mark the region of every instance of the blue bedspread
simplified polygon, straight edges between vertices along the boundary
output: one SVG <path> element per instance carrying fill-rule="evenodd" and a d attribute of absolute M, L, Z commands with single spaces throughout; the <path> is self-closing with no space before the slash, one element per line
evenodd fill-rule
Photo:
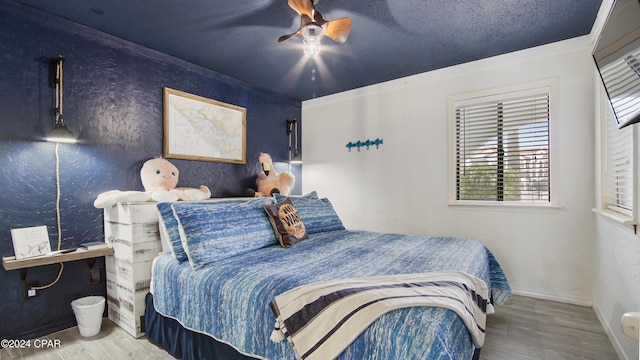
<path fill-rule="evenodd" d="M 219 340 L 230 344 L 243 353 L 267 359 L 295 359 L 294 353 L 288 342 L 274 343 L 268 340 L 275 321 L 268 304 L 278 295 L 303 284 L 334 279 L 438 271 L 463 271 L 479 277 L 487 283 L 496 304 L 502 304 L 510 296 L 510 287 L 500 266 L 489 250 L 475 240 L 444 237 L 429 237 L 359 231 L 340 230 L 310 235 L 309 239 L 289 248 L 275 245 L 216 262 L 194 271 L 187 262 L 179 263 L 169 254 L 158 257 L 154 263 L 152 286 L 156 310 L 163 315 L 177 319 L 186 328 L 206 333 Z M 394 310 L 384 315 L 371 325 L 340 355 L 339 359 L 471 359 L 474 349 L 470 336 L 463 323 L 453 311 L 442 308 L 421 307 Z"/>

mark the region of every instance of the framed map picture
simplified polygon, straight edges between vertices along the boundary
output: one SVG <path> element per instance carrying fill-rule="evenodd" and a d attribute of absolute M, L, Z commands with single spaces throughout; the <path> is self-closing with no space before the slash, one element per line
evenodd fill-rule
<path fill-rule="evenodd" d="M 246 164 L 246 109 L 241 107 L 229 104 L 168 88 L 164 88 L 164 133 L 163 156 L 167 158 L 223 162 L 242 164 Z"/>

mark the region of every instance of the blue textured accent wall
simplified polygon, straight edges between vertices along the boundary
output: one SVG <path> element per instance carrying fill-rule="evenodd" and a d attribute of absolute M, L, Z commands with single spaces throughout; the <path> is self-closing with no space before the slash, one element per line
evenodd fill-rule
<path fill-rule="evenodd" d="M 50 17 L 4 2 L 0 7 L 0 166 L 0 256 L 14 255 L 9 228 L 47 225 L 53 249 L 57 240 L 55 205 L 55 145 L 41 141 L 53 125 L 53 90 L 49 85 L 49 59 L 61 55 L 66 59 L 64 69 L 64 111 L 66 124 L 82 141 L 77 145 L 59 145 L 63 247 L 77 246 L 80 242 L 104 240 L 102 211 L 93 207 L 93 202 L 99 193 L 109 190 L 143 190 L 138 174 L 143 162 L 162 153 L 162 88 L 168 87 L 247 108 L 247 165 L 169 159 L 180 169 L 179 186 L 194 187 L 204 184 L 210 188 L 214 197 L 243 195 L 246 188 L 255 186 L 255 178 L 260 170 L 257 158 L 260 151 L 269 152 L 275 160 L 287 160 L 286 118 L 300 119 L 301 103 L 293 99 L 261 90 L 220 74 L 57 18 Z M 24 301 L 20 270 L 0 271 L 0 338 L 27 338 L 47 334 L 76 324 L 70 305 L 71 300 L 82 296 L 107 294 L 105 284 L 90 285 L 87 261 L 68 262 L 59 282 L 33 299 Z M 55 279 L 60 265 L 50 265 L 30 269 L 26 274 L 27 280 L 46 284 Z M 104 274 L 104 261 L 100 258 L 95 265 Z M 295 193 L 300 191 L 300 171 L 293 171 L 298 177 Z M 275 164 L 278 171 L 286 169 L 284 164 Z"/>

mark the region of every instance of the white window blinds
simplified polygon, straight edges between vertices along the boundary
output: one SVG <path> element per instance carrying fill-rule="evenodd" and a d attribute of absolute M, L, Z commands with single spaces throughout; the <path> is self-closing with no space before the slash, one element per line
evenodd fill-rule
<path fill-rule="evenodd" d="M 632 216 L 634 192 L 633 163 L 633 127 L 629 126 L 618 130 L 613 110 L 605 103 L 605 115 L 603 120 L 605 123 L 605 150 L 604 203 L 607 208 Z"/>
<path fill-rule="evenodd" d="M 551 202 L 550 175 L 549 132 L 549 88 L 544 88 L 517 94 L 505 94 L 469 101 L 454 102 L 455 120 L 455 191 L 456 200 L 545 203 Z"/>

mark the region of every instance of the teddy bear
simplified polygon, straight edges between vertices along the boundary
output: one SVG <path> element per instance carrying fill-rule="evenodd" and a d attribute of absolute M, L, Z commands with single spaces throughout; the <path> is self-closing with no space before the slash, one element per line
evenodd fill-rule
<path fill-rule="evenodd" d="M 161 157 L 156 157 L 145 162 L 142 167 L 140 173 L 143 186 L 146 191 L 125 191 L 113 190 L 102 193 L 98 196 L 94 202 L 95 208 L 105 208 L 113 206 L 117 203 L 154 201 L 159 202 L 168 202 L 181 200 L 194 201 L 200 201 L 211 197 L 211 193 L 208 187 L 201 185 L 197 190 L 196 188 L 176 187 L 179 179 L 179 170 L 171 163 L 167 160 Z"/>

